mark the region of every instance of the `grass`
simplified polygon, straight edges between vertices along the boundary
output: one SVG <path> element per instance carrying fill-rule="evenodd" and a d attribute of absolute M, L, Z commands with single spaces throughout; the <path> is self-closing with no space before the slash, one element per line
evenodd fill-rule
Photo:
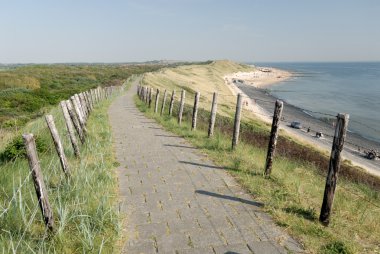
<path fill-rule="evenodd" d="M 141 64 L 139 65 L 119 64 L 53 64 L 51 65 L 30 65 L 12 66 L 0 72 L 0 151 L 3 149 L 2 144 L 7 143 L 21 127 L 25 126 L 31 119 L 37 118 L 45 114 L 62 100 L 70 97 L 71 95 L 100 86 L 121 85 L 128 78 L 134 74 L 138 74 L 159 69 L 163 66 L 159 64 Z"/>
<path fill-rule="evenodd" d="M 19 157 L 12 161 L 1 162 L 0 167 L 1 176 L 0 181 L 0 252 L 5 253 L 111 253 L 115 251 L 120 229 L 120 218 L 116 209 L 117 189 L 116 174 L 114 170 L 117 166 L 113 152 L 111 131 L 108 122 L 107 109 L 112 100 L 107 100 L 100 103 L 94 110 L 90 116 L 87 123 L 88 134 L 86 142 L 81 147 L 81 159 L 75 158 L 67 135 L 62 114 L 59 107 L 54 107 L 50 112 L 54 117 L 57 128 L 62 140 L 71 170 L 71 178 L 66 178 L 63 173 L 49 133 L 42 117 L 28 124 L 21 132 L 26 133 L 33 133 L 40 143 L 44 144 L 42 151 L 38 154 L 45 183 L 54 215 L 55 227 L 54 233 L 49 233 L 44 225 L 36 197 L 27 161 L 24 157 Z"/>
<path fill-rule="evenodd" d="M 330 227 L 323 227 L 318 221 L 325 183 L 325 174 L 328 158 L 321 153 L 281 135 L 278 144 L 279 148 L 273 166 L 273 172 L 269 180 L 263 177 L 267 142 L 268 126 L 251 118 L 247 118 L 243 121 L 241 140 L 236 151 L 231 151 L 231 123 L 232 113 L 227 117 L 218 115 L 217 119 L 215 135 L 212 139 L 207 139 L 207 121 L 209 112 L 201 109 L 198 114 L 198 131 L 190 131 L 191 106 L 187 104 L 182 126 L 178 126 L 176 118 L 167 116 L 160 117 L 159 114 L 155 114 L 136 98 L 136 105 L 149 117 L 153 118 L 161 124 L 168 130 L 184 137 L 205 154 L 216 164 L 223 167 L 239 181 L 256 200 L 265 204 L 264 209 L 271 214 L 277 224 L 300 241 L 308 252 L 315 253 L 380 253 L 380 198 L 378 186 L 379 180 L 362 174 L 349 165 L 343 165 L 341 170 L 335 197 Z M 154 86 L 160 82 L 162 73 L 157 74 L 159 78 L 154 79 L 154 73 L 148 78 L 144 78 L 145 84 L 150 84 L 148 80 L 155 80 Z M 161 88 L 169 84 L 167 89 L 179 88 L 176 81 L 161 83 Z"/>

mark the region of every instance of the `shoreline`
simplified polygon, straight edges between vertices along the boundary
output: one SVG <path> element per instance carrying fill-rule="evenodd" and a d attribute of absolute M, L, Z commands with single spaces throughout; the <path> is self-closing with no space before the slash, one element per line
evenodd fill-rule
<path fill-rule="evenodd" d="M 265 68 L 274 70 L 272 77 L 267 80 L 262 75 L 261 80 L 255 76 L 245 79 L 251 73 L 237 73 L 228 75 L 224 77 L 226 84 L 235 96 L 241 92 L 245 97 L 243 101 L 244 108 L 250 111 L 261 120 L 270 124 L 272 121 L 271 115 L 274 107 L 273 105 L 278 98 L 268 93 L 265 89 L 266 86 L 283 81 L 292 77 L 292 73 L 285 71 L 289 75 L 283 75 L 278 79 L 276 75 L 280 70 L 272 68 Z M 313 146 L 320 150 L 330 153 L 332 143 L 332 139 L 335 130 L 333 126 L 313 115 L 303 111 L 304 110 L 288 103 L 284 102 L 283 118 L 286 122 L 299 121 L 303 124 L 303 129 L 293 129 L 287 124 L 281 124 L 280 128 L 284 130 L 286 134 L 302 142 Z M 354 166 L 358 166 L 364 169 L 369 173 L 380 176 L 380 160 L 369 160 L 364 157 L 364 151 L 371 147 L 380 151 L 380 143 L 364 138 L 360 134 L 348 132 L 346 142 L 343 153 L 343 159 L 350 160 Z M 315 138 L 316 131 L 320 131 L 326 136 L 323 138 Z M 306 132 L 308 127 L 313 131 Z M 256 80 L 256 84 L 251 83 Z"/>

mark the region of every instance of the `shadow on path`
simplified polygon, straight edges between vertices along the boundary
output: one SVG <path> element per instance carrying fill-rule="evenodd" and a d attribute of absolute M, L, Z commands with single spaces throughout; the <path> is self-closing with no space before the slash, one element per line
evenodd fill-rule
<path fill-rule="evenodd" d="M 197 166 L 203 167 L 207 167 L 213 169 L 231 170 L 232 170 L 232 168 L 226 167 L 217 166 L 208 164 L 203 164 L 194 162 L 184 161 L 179 161 L 179 163 L 187 164 Z"/>
<path fill-rule="evenodd" d="M 224 195 L 207 191 L 201 190 L 196 190 L 195 193 L 199 194 L 206 195 L 218 198 L 225 199 L 233 201 L 241 202 L 242 203 L 255 206 L 258 207 L 262 207 L 263 205 L 263 203 L 261 203 L 254 201 L 244 199 L 236 197 Z"/>
<path fill-rule="evenodd" d="M 193 149 L 197 150 L 198 148 L 193 147 L 189 146 L 178 145 L 164 144 L 164 146 L 173 147 L 184 148 Z"/>

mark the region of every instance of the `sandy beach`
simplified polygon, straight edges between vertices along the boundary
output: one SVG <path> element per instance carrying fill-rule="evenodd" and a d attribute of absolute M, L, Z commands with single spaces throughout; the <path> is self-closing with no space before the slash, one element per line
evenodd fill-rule
<path fill-rule="evenodd" d="M 273 111 L 275 102 L 277 98 L 269 94 L 264 88 L 269 85 L 280 82 L 292 77 L 292 73 L 278 69 L 262 67 L 257 67 L 257 71 L 251 72 L 230 74 L 224 77 L 226 84 L 234 94 L 241 93 L 245 94 L 243 102 L 244 108 L 251 111 L 261 119 L 266 122 L 271 123 L 272 120 L 271 115 Z M 287 134 L 300 141 L 314 146 L 327 153 L 330 153 L 334 131 L 334 126 L 315 117 L 302 109 L 284 102 L 284 109 L 282 114 L 283 120 L 281 127 Z M 380 176 L 380 160 L 369 160 L 364 157 L 364 150 L 375 149 L 380 150 L 380 143 L 366 139 L 359 135 L 354 133 L 348 133 L 342 159 L 350 160 L 353 164 L 361 167 L 373 174 Z M 295 129 L 291 128 L 289 123 L 293 121 L 298 121 L 302 123 L 303 129 Z M 316 138 L 316 131 L 324 133 L 324 138 Z"/>

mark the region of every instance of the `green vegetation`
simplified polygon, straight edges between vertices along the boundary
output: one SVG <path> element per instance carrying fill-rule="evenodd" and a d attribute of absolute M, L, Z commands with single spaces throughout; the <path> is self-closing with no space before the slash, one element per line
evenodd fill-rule
<path fill-rule="evenodd" d="M 378 253 L 380 249 L 380 208 L 380 182 L 378 178 L 367 175 L 347 163 L 343 163 L 341 170 L 335 197 L 330 227 L 323 227 L 318 220 L 325 184 L 325 176 L 329 158 L 324 154 L 312 148 L 299 143 L 280 133 L 277 152 L 273 166 L 273 172 L 269 179 L 264 178 L 263 174 L 269 130 L 269 126 L 249 115 L 248 111 L 242 112 L 245 116 L 241 128 L 240 142 L 236 151 L 231 151 L 232 120 L 233 110 L 223 99 L 219 101 L 218 108 L 224 108 L 223 116 L 218 114 L 215 126 L 215 135 L 212 139 L 207 138 L 207 129 L 209 114 L 210 101 L 207 94 L 202 107 L 198 113 L 198 127 L 196 131 L 190 131 L 191 111 L 192 102 L 186 104 L 182 126 L 178 126 L 176 118 L 165 115 L 161 117 L 150 109 L 136 97 L 136 104 L 148 117 L 153 118 L 168 130 L 184 137 L 205 154 L 217 165 L 224 167 L 231 174 L 251 193 L 254 199 L 265 204 L 264 209 L 272 215 L 277 224 L 292 235 L 302 243 L 307 251 L 313 253 Z M 177 75 L 166 76 L 161 72 L 148 74 L 144 80 L 144 84 L 162 88 L 179 90 L 185 85 L 177 80 L 190 79 L 197 73 L 192 72 L 190 66 L 164 71 L 168 73 L 173 72 Z M 187 90 L 187 102 L 191 102 L 197 87 L 196 81 Z M 180 75 L 177 69 L 190 68 L 188 73 Z M 202 86 L 208 86 L 206 78 L 202 77 L 206 83 Z M 178 110 L 178 102 L 173 109 Z M 194 66 L 195 70 L 202 67 Z"/>
<path fill-rule="evenodd" d="M 19 135 L 20 128 L 26 125 L 30 120 L 43 115 L 62 100 L 67 98 L 76 93 L 100 86 L 119 85 L 132 75 L 159 69 L 163 65 L 131 65 L 123 64 L 113 65 L 109 64 L 101 65 L 68 65 L 59 64 L 55 65 L 26 65 L 5 69 L 0 72 L 0 151 L 4 149 L 4 145 L 14 138 L 15 135 Z"/>
<path fill-rule="evenodd" d="M 44 179 L 53 211 L 56 229 L 54 233 L 50 233 L 46 230 L 39 208 L 27 161 L 23 156 L 24 150 L 21 139 L 17 138 L 7 146 L 6 153 L 13 160 L 0 164 L 1 177 L 0 182 L 0 250 L 5 253 L 114 253 L 120 230 L 120 219 L 116 208 L 117 190 L 117 182 L 114 170 L 117 165 L 112 150 L 112 139 L 108 119 L 107 110 L 111 100 L 100 103 L 91 114 L 87 123 L 88 134 L 86 143 L 81 146 L 81 159 L 76 159 L 70 145 L 61 110 L 57 105 L 50 112 L 54 117 L 57 128 L 62 140 L 72 173 L 71 178 L 66 178 L 60 166 L 59 160 L 43 117 L 37 119 L 28 124 L 21 132 L 35 134 L 40 152 L 38 154 Z"/>

